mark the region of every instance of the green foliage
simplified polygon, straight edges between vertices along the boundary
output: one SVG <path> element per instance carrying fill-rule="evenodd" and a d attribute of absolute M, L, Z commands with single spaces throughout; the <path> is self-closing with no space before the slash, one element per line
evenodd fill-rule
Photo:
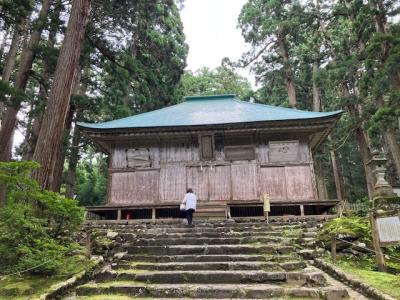
<path fill-rule="evenodd" d="M 107 177 L 107 161 L 103 155 L 95 155 L 92 153 L 78 164 L 77 171 L 77 185 L 76 189 L 77 199 L 81 205 L 87 206 L 94 205 L 99 205 L 104 203 L 106 197 Z"/>
<path fill-rule="evenodd" d="M 249 81 L 235 72 L 234 70 L 230 69 L 226 66 L 222 65 L 213 70 L 205 67 L 196 71 L 197 72 L 186 71 L 182 77 L 179 92 L 181 96 L 200 95 L 236 94 L 242 100 L 249 100 L 254 95 Z"/>
<path fill-rule="evenodd" d="M 37 163 L 30 161 L 24 162 L 0 162 L 0 183 L 6 187 L 7 193 L 6 203 L 0 212 L 0 240 L 1 272 L 8 273 L 33 268 L 29 273 L 39 273 L 54 274 L 63 264 L 66 256 L 80 250 L 80 246 L 73 241 L 73 235 L 78 230 L 83 218 L 83 210 L 77 206 L 77 201 L 66 198 L 54 192 L 40 190 L 37 182 L 30 177 L 32 170 L 38 167 Z"/>
<path fill-rule="evenodd" d="M 20 24 L 23 20 L 27 18 L 32 11 L 34 6 L 35 1 L 31 0 L 0 0 L 0 19 L 4 20 L 5 26 L 11 26 L 16 24 Z"/>
<path fill-rule="evenodd" d="M 371 231 L 368 218 L 363 217 L 359 217 L 354 216 L 350 217 L 346 217 L 336 218 L 325 223 L 322 229 L 319 233 L 318 238 L 321 241 L 330 241 L 333 236 L 335 236 L 344 239 L 356 240 L 364 242 L 370 242 L 371 238 Z"/>

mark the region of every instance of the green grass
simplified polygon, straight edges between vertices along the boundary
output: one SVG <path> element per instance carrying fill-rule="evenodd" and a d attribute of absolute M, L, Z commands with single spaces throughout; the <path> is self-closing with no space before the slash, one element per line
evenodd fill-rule
<path fill-rule="evenodd" d="M 375 271 L 374 260 L 370 259 L 350 260 L 350 258 L 338 259 L 337 266 L 347 273 L 356 277 L 362 281 L 379 290 L 397 299 L 400 299 L 400 274 L 394 274 L 379 272 Z"/>
<path fill-rule="evenodd" d="M 50 290 L 50 287 L 55 284 L 65 280 L 69 278 L 75 274 L 88 269 L 93 266 L 93 262 L 89 261 L 84 256 L 74 256 L 66 259 L 63 269 L 58 272 L 58 274 L 50 276 L 42 275 L 29 275 L 27 274 L 8 276 L 0 280 L 0 299 L 3 300 L 13 299 L 17 300 L 28 299 L 39 299 L 40 295 Z"/>

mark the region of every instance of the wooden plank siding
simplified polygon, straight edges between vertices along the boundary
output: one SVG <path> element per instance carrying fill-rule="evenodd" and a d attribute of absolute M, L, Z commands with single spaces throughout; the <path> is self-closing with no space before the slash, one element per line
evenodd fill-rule
<path fill-rule="evenodd" d="M 193 167 L 187 167 L 186 171 L 187 177 L 187 183 L 186 187 L 189 188 L 188 187 L 192 188 L 195 192 L 199 200 L 203 200 L 207 201 L 209 198 L 209 168 Z"/>
<path fill-rule="evenodd" d="M 126 149 L 122 148 L 114 148 L 111 153 L 112 158 L 111 160 L 111 164 L 112 168 L 126 168 L 127 166 Z"/>
<path fill-rule="evenodd" d="M 186 167 L 182 166 L 170 165 L 166 165 L 165 167 L 161 168 L 160 173 L 160 202 L 162 203 L 177 202 L 181 201 L 185 193 L 186 187 Z"/>
<path fill-rule="evenodd" d="M 138 204 L 153 204 L 158 201 L 159 185 L 159 171 L 141 171 L 139 172 L 133 172 L 113 173 L 111 179 L 110 204 L 117 205 L 125 205 L 133 203 Z"/>
<path fill-rule="evenodd" d="M 285 173 L 285 167 L 261 167 L 259 176 L 260 188 L 261 195 L 264 195 L 264 192 L 268 194 L 271 200 L 287 200 L 287 191 Z"/>
<path fill-rule="evenodd" d="M 258 173 L 258 169 L 256 164 L 242 164 L 234 165 L 234 163 L 231 167 L 232 189 L 232 200 L 252 200 L 259 199 L 259 193 L 258 188 L 259 182 Z"/>
<path fill-rule="evenodd" d="M 232 189 L 231 170 L 231 166 L 216 166 L 211 170 L 209 170 L 209 199 L 212 200 L 223 201 L 227 201 L 231 200 Z"/>
<path fill-rule="evenodd" d="M 285 174 L 287 190 L 287 198 L 290 200 L 313 200 L 315 195 L 314 196 L 314 192 L 311 175 L 311 166 L 286 166 L 285 169 Z"/>
<path fill-rule="evenodd" d="M 210 161 L 201 160 L 200 149 L 201 143 L 197 143 L 193 138 L 164 140 L 153 140 L 147 144 L 143 142 L 122 144 L 112 149 L 109 170 L 109 181 L 108 204 L 126 205 L 131 204 L 157 204 L 176 203 L 181 201 L 186 189 L 191 186 L 201 201 L 241 202 L 259 200 L 264 193 L 268 193 L 272 201 L 305 201 L 316 200 L 315 182 L 311 154 L 307 140 L 303 137 L 297 141 L 292 136 L 288 137 L 289 149 L 293 154 L 283 153 L 280 157 L 279 152 L 281 146 L 285 148 L 285 140 L 272 140 L 267 137 L 235 139 L 231 136 L 227 138 L 219 136 L 214 159 Z M 239 141 L 249 148 L 254 141 L 254 159 L 243 160 L 236 160 L 243 157 L 228 160 L 225 156 L 224 147 L 231 149 L 238 147 Z M 150 167 L 127 165 L 127 149 L 147 149 L 150 159 Z M 270 142 L 274 142 L 275 152 L 271 162 L 271 153 Z"/>

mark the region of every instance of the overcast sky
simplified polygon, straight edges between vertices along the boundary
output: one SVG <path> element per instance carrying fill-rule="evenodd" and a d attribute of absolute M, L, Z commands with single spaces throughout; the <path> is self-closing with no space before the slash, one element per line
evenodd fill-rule
<path fill-rule="evenodd" d="M 202 67 L 214 68 L 220 65 L 221 61 L 224 57 L 228 57 L 232 60 L 237 60 L 247 48 L 240 31 L 237 27 L 237 20 L 242 7 L 246 2 L 246 0 L 186 0 L 181 15 L 187 42 L 189 46 L 189 52 L 187 60 L 187 69 L 194 71 Z M 240 73 L 248 78 L 254 86 L 254 77 L 245 70 L 241 70 Z"/>

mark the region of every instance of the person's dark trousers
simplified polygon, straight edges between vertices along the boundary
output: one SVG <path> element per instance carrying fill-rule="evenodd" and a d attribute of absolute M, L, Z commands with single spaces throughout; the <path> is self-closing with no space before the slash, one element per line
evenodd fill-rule
<path fill-rule="evenodd" d="M 186 218 L 188 222 L 189 225 L 192 225 L 193 214 L 195 210 L 193 209 L 189 209 L 187 210 L 186 211 Z"/>

